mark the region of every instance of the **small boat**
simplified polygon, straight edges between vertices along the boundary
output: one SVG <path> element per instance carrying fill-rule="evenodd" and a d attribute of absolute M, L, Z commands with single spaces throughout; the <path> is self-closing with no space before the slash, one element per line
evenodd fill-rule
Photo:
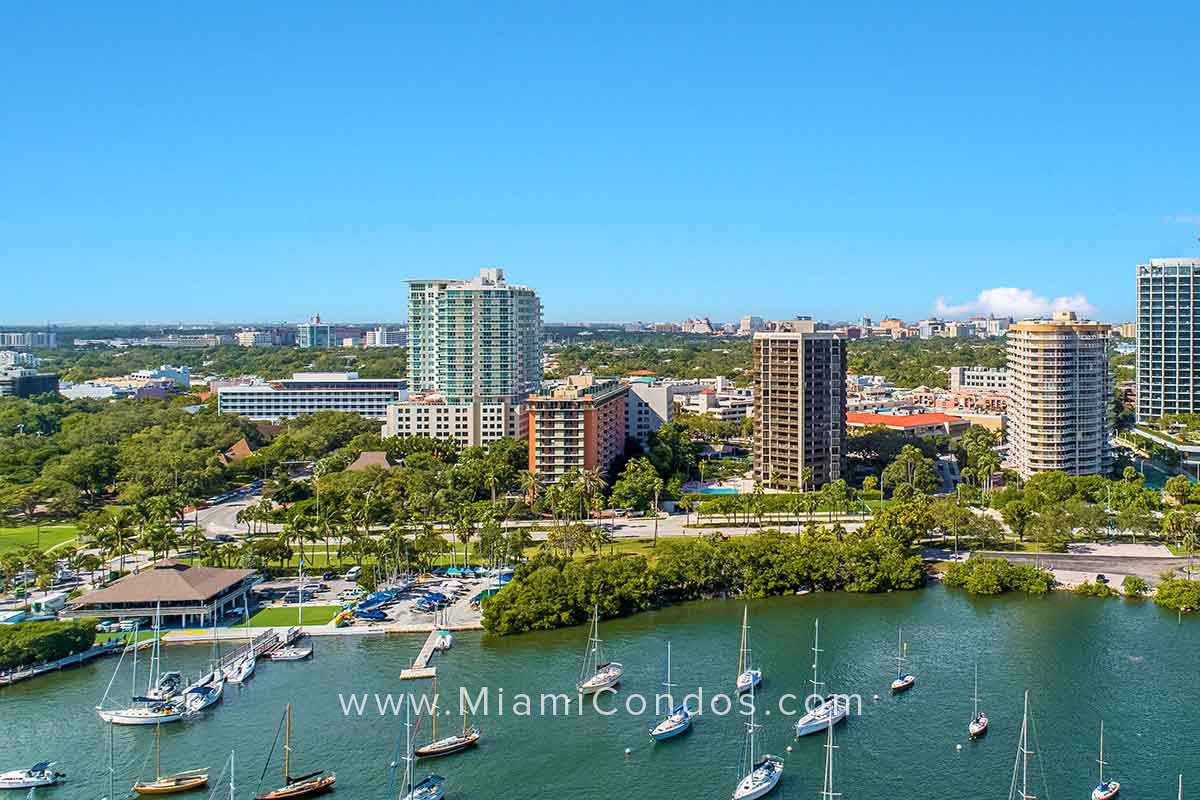
<path fill-rule="evenodd" d="M 452 649 L 454 642 L 454 638 L 452 633 L 448 630 L 443 630 L 438 631 L 438 638 L 434 644 L 434 649 L 440 651 L 446 651 Z"/>
<path fill-rule="evenodd" d="M 898 631 L 898 653 L 896 658 L 897 668 L 896 678 L 891 683 L 890 688 L 893 693 L 896 693 L 908 690 L 915 684 L 915 676 L 903 670 L 903 665 L 906 660 L 907 645 L 903 642 L 902 631 Z"/>
<path fill-rule="evenodd" d="M 777 756 L 766 754 L 759 756 L 756 751 L 755 736 L 759 727 L 755 722 L 755 717 L 752 701 L 750 720 L 747 724 L 747 739 L 745 747 L 744 776 L 735 787 L 730 800 L 755 800 L 768 794 L 776 787 L 782 776 L 784 765 L 783 759 Z"/>
<path fill-rule="evenodd" d="M 973 740 L 984 735 L 987 731 L 989 723 L 988 717 L 978 709 L 978 666 L 976 663 L 975 668 L 975 687 L 973 699 L 974 705 L 972 717 L 968 727 L 969 737 Z"/>
<path fill-rule="evenodd" d="M 1092 800 L 1112 800 L 1120 794 L 1121 784 L 1116 781 L 1104 779 L 1104 766 L 1108 765 L 1104 758 L 1104 726 L 1101 720 L 1100 727 L 1100 742 L 1098 763 L 1099 767 L 1099 782 L 1092 792 Z"/>
<path fill-rule="evenodd" d="M 795 724 L 795 737 L 799 738 L 825 729 L 846 719 L 850 708 L 849 696 L 840 697 L 836 694 L 823 695 L 824 684 L 818 680 L 818 663 L 820 650 L 819 645 L 819 620 L 814 620 L 813 676 L 810 681 L 813 687 L 813 692 L 810 698 L 822 698 L 817 706 L 803 715 Z"/>
<path fill-rule="evenodd" d="M 285 718 L 286 729 L 285 736 L 283 777 L 285 784 L 281 787 L 256 796 L 256 800 L 292 800 L 320 795 L 332 790 L 337 776 L 333 773 L 326 774 L 323 770 L 296 777 L 290 775 L 290 758 L 292 750 L 290 738 L 292 723 L 292 707 L 290 703 L 286 705 Z"/>
<path fill-rule="evenodd" d="M 414 754 L 417 758 L 431 758 L 444 756 L 460 752 L 476 745 L 481 736 L 480 730 L 475 726 L 468 727 L 468 718 L 466 713 L 463 714 L 461 733 L 439 738 L 438 733 L 438 707 L 439 697 L 435 676 L 434 681 L 434 698 L 431 712 L 433 741 L 426 745 L 415 749 Z"/>
<path fill-rule="evenodd" d="M 686 701 L 678 704 L 650 730 L 649 735 L 656 741 L 663 741 L 677 736 L 689 730 L 692 723 L 692 714 Z M 671 681 L 671 646 L 668 640 L 667 647 L 667 671 L 666 678 L 664 684 L 669 698 L 674 685 Z"/>
<path fill-rule="evenodd" d="M 107 710 L 97 709 L 99 717 L 106 722 L 116 725 L 146 725 L 177 722 L 184 718 L 186 711 L 183 702 L 178 699 L 170 701 L 115 710 Z"/>
<path fill-rule="evenodd" d="M 231 665 L 229 665 L 222 671 L 224 679 L 233 684 L 238 685 L 242 684 L 253 675 L 256 664 L 256 657 L 251 653 L 239 659 Z"/>
<path fill-rule="evenodd" d="M 161 775 L 161 727 L 156 727 L 155 742 L 156 767 L 155 772 L 156 776 L 153 781 L 136 783 L 132 787 L 132 791 L 140 795 L 163 795 L 180 793 L 200 788 L 206 786 L 208 782 L 208 769 L 189 770 L 171 775 Z"/>
<path fill-rule="evenodd" d="M 42 761 L 27 769 L 11 771 L 0 773 L 0 789 L 23 789 L 55 785 L 64 774 L 56 771 L 54 767 L 54 762 Z"/>
<path fill-rule="evenodd" d="M 303 660 L 312 656 L 313 652 L 313 644 L 305 646 L 289 646 L 281 647 L 271 652 L 269 658 L 273 661 L 296 661 Z"/>
<path fill-rule="evenodd" d="M 753 667 L 748 637 L 748 607 L 744 607 L 743 623 L 742 623 L 738 670 L 735 685 L 738 694 L 743 694 L 759 687 L 762 682 L 762 671 Z"/>
<path fill-rule="evenodd" d="M 388 617 L 386 613 L 380 610 L 355 610 L 353 614 L 355 618 L 378 622 L 387 621 Z"/>
<path fill-rule="evenodd" d="M 217 703 L 223 696 L 224 681 L 219 679 L 214 682 L 195 686 L 188 689 L 183 696 L 183 704 L 186 716 L 191 716 Z"/>
<path fill-rule="evenodd" d="M 617 662 L 604 661 L 603 642 L 599 637 L 598 624 L 598 603 L 594 609 L 594 616 L 582 662 L 580 678 L 576 685 L 577 692 L 583 696 L 614 688 L 619 683 L 623 674 L 623 665 Z"/>

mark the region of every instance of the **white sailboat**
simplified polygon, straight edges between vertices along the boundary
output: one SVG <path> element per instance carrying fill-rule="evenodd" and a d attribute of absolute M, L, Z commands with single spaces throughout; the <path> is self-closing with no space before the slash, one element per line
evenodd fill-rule
<path fill-rule="evenodd" d="M 223 668 L 222 672 L 224 679 L 233 684 L 240 685 L 253 675 L 256 664 L 256 658 L 252 651 Z"/>
<path fill-rule="evenodd" d="M 748 636 L 748 607 L 744 607 L 739 656 L 738 670 L 735 684 L 737 693 L 741 694 L 751 691 L 761 685 L 763 676 L 762 671 L 753 667 L 752 656 Z"/>
<path fill-rule="evenodd" d="M 915 676 L 904 671 L 903 666 L 906 660 L 907 647 L 903 640 L 902 634 L 902 630 L 898 629 L 898 650 L 896 659 L 897 667 L 897 672 L 896 677 L 891 683 L 890 688 L 892 692 L 901 692 L 909 689 L 915 684 Z"/>
<path fill-rule="evenodd" d="M 692 723 L 692 713 L 684 700 L 672 708 L 666 717 L 660 720 L 650 731 L 650 737 L 656 741 L 661 741 L 675 737 L 687 731 Z M 668 640 L 667 647 L 667 670 L 666 679 L 663 685 L 666 689 L 666 696 L 670 698 L 674 685 L 671 681 L 671 646 Z"/>
<path fill-rule="evenodd" d="M 978 664 L 975 664 L 975 670 L 973 702 L 974 703 L 972 717 L 968 727 L 969 736 L 973 739 L 977 738 L 983 735 L 987 732 L 989 721 L 985 713 L 980 712 L 978 708 Z"/>
<path fill-rule="evenodd" d="M 159 612 L 156 608 L 150 674 L 145 694 L 137 696 L 137 668 L 138 630 L 135 625 L 133 643 L 124 650 L 104 696 L 96 709 L 101 719 L 111 724 L 128 725 L 153 725 L 180 721 L 185 717 L 186 709 L 183 699 L 174 696 L 178 683 L 178 673 L 160 674 Z M 120 669 L 125 653 L 133 651 L 132 678 L 133 705 L 122 709 L 103 709 L 104 704 Z"/>
<path fill-rule="evenodd" d="M 1118 781 L 1104 780 L 1104 767 L 1108 764 L 1104 759 L 1104 723 L 1101 719 L 1100 728 L 1099 757 L 1097 761 L 1099 766 L 1099 782 L 1092 792 L 1092 800 L 1111 800 L 1119 795 L 1122 786 Z"/>
<path fill-rule="evenodd" d="M 583 656 L 579 681 L 576 683 L 577 692 L 582 695 L 592 694 L 615 687 L 620 681 L 623 674 L 623 664 L 605 660 L 602 641 L 599 637 L 598 623 L 599 619 L 598 603 L 595 607 L 586 648 Z"/>
<path fill-rule="evenodd" d="M 759 727 L 756 723 L 753 702 L 753 686 L 751 690 L 751 713 L 750 720 L 747 724 L 747 738 L 744 751 L 743 776 L 732 793 L 731 800 L 755 800 L 768 794 L 776 787 L 782 776 L 784 765 L 783 759 L 777 756 L 766 754 L 759 756 L 756 749 L 755 738 Z"/>
<path fill-rule="evenodd" d="M 797 722 L 795 728 L 796 738 L 814 733 L 844 720 L 849 714 L 849 698 L 835 694 L 824 695 L 823 691 L 824 685 L 818 678 L 819 645 L 819 620 L 814 620 L 813 669 L 811 681 L 813 689 L 809 702 L 814 698 L 819 699 L 819 704 L 801 717 Z"/>

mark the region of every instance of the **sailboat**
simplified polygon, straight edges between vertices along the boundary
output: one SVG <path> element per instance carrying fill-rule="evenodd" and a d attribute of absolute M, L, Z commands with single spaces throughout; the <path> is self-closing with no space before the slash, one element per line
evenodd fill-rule
<path fill-rule="evenodd" d="M 985 734 L 988 730 L 989 720 L 985 713 L 979 711 L 978 706 L 978 666 L 976 663 L 975 672 L 973 702 L 974 704 L 972 718 L 968 727 L 969 736 L 973 739 L 977 738 Z"/>
<path fill-rule="evenodd" d="M 434 688 L 434 698 L 431 715 L 432 721 L 432 741 L 428 744 L 415 750 L 415 756 L 419 758 L 430 758 L 444 756 L 462 751 L 476 745 L 481 737 L 481 733 L 477 726 L 468 726 L 468 717 L 464 709 L 461 733 L 441 738 L 438 737 L 438 696 L 435 677 Z"/>
<path fill-rule="evenodd" d="M 222 671 L 225 680 L 237 685 L 243 684 L 254 672 L 256 664 L 256 657 L 251 649 L 249 653 L 239 658 L 232 664 L 226 666 Z"/>
<path fill-rule="evenodd" d="M 909 689 L 915 684 L 915 676 L 903 670 L 903 665 L 906 660 L 907 647 L 902 638 L 902 631 L 898 629 L 898 653 L 896 658 L 897 668 L 896 678 L 892 682 L 890 686 L 892 692 L 901 692 Z"/>
<path fill-rule="evenodd" d="M 813 675 L 811 680 L 813 691 L 810 697 L 821 699 L 818 706 L 809 711 L 798 720 L 795 727 L 795 738 L 816 732 L 842 721 L 849 715 L 849 697 L 840 697 L 836 694 L 823 695 L 823 683 L 819 681 L 818 676 L 819 645 L 819 620 L 814 620 Z"/>
<path fill-rule="evenodd" d="M 742 694 L 760 686 L 762 681 L 762 671 L 753 667 L 748 637 L 748 607 L 744 607 L 739 656 L 738 671 L 736 681 L 736 692 Z"/>
<path fill-rule="evenodd" d="M 442 800 L 445 793 L 445 778 L 439 775 L 432 774 L 415 783 L 414 775 L 416 759 L 413 748 L 412 734 L 413 726 L 411 719 L 411 703 L 406 703 L 406 732 L 404 761 L 406 766 L 400 790 L 402 793 L 399 800 Z M 392 789 L 389 787 L 389 797 Z M 395 761 L 391 766 L 395 767 Z"/>
<path fill-rule="evenodd" d="M 137 695 L 137 671 L 138 627 L 134 628 L 133 642 L 123 651 L 107 690 L 96 710 L 101 719 L 111 724 L 128 725 L 145 725 L 175 722 L 182 720 L 187 712 L 183 699 L 174 696 L 179 684 L 179 673 L 161 673 L 159 626 L 160 614 L 156 608 L 149 680 L 144 694 Z M 123 709 L 104 710 L 103 706 L 120 669 L 125 653 L 133 651 L 132 680 L 133 705 Z"/>
<path fill-rule="evenodd" d="M 1105 780 L 1104 775 L 1104 767 L 1107 763 L 1104 759 L 1104 725 L 1102 719 L 1100 725 L 1100 740 L 1098 764 L 1099 768 L 1099 782 L 1092 792 L 1092 800 L 1111 800 L 1119 795 L 1122 785 L 1117 781 Z"/>
<path fill-rule="evenodd" d="M 592 694 L 615 687 L 620 681 L 623 674 L 623 664 L 605 661 L 603 651 L 603 643 L 599 636 L 598 623 L 599 619 L 598 604 L 594 608 L 593 620 L 582 662 L 580 678 L 576 685 L 578 693 L 582 695 Z"/>
<path fill-rule="evenodd" d="M 292 705 L 288 703 L 285 712 L 286 725 L 283 774 L 284 786 L 257 796 L 255 800 L 290 800 L 315 796 L 326 793 L 332 789 L 337 776 L 333 773 L 326 774 L 323 770 L 293 778 L 290 774 L 290 759 L 292 747 L 290 741 L 292 714 Z"/>
<path fill-rule="evenodd" d="M 658 722 L 650 731 L 650 737 L 656 741 L 660 741 L 672 738 L 689 730 L 692 723 L 692 714 L 685 700 L 672 708 L 667 716 Z M 667 668 L 666 679 L 663 685 L 667 688 L 666 696 L 670 697 L 674 685 L 671 681 L 671 646 L 668 640 L 667 647 Z"/>
<path fill-rule="evenodd" d="M 747 725 L 747 737 L 744 754 L 745 758 L 742 768 L 746 770 L 743 776 L 732 793 L 731 800 L 755 800 L 768 794 L 775 788 L 782 776 L 784 765 L 783 759 L 777 756 L 765 754 L 760 757 L 756 752 L 755 737 L 759 727 L 756 723 L 753 701 L 753 687 L 751 687 L 751 717 Z"/>
<path fill-rule="evenodd" d="M 185 792 L 205 786 L 208 782 L 208 769 L 189 770 L 171 775 L 161 775 L 161 726 L 156 726 L 155 739 L 155 780 L 148 782 L 140 782 L 132 785 L 132 791 L 140 795 L 164 795 Z"/>

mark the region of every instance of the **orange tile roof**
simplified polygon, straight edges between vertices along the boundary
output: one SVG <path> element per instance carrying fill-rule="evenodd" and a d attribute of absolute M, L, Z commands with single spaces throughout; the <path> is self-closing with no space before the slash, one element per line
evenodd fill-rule
<path fill-rule="evenodd" d="M 629 377 L 640 377 L 655 376 L 658 374 L 656 372 L 649 370 L 635 370 L 628 373 Z"/>
<path fill-rule="evenodd" d="M 912 428 L 930 425 L 964 422 L 963 418 L 941 413 L 932 412 L 908 415 L 897 415 L 870 413 L 846 413 L 847 424 L 875 425 L 904 428 Z"/>

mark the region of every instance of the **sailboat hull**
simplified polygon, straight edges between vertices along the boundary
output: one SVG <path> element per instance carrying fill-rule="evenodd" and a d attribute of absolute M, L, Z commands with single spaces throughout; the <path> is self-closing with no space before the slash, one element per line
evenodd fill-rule
<path fill-rule="evenodd" d="M 773 756 L 767 756 L 746 775 L 738 785 L 733 794 L 731 800 L 756 800 L 767 795 L 776 788 L 783 772 L 783 761 Z"/>
<path fill-rule="evenodd" d="M 1106 781 L 1105 783 L 1097 786 L 1093 789 L 1092 795 L 1092 800 L 1112 800 L 1119 795 L 1121 787 L 1120 783 L 1115 781 Z"/>
<path fill-rule="evenodd" d="M 836 724 L 845 720 L 849 712 L 849 706 L 848 697 L 843 705 L 836 696 L 832 696 L 825 699 L 820 706 L 806 714 L 797 721 L 795 732 L 797 738 L 826 730 L 832 724 Z"/>
<path fill-rule="evenodd" d="M 184 711 L 176 707 L 169 711 L 157 712 L 150 709 L 135 708 L 110 711 L 98 711 L 99 716 L 106 722 L 116 725 L 154 725 L 181 721 L 184 717 Z"/>
<path fill-rule="evenodd" d="M 472 730 L 466 734 L 442 739 L 420 748 L 414 749 L 414 755 L 419 758 L 432 758 L 450 755 L 456 753 L 461 752 L 477 745 L 481 735 L 478 731 Z"/>
<path fill-rule="evenodd" d="M 981 715 L 969 724 L 969 735 L 972 739 L 981 737 L 987 733 L 989 721 L 986 716 Z"/>
<path fill-rule="evenodd" d="M 623 665 L 615 663 L 610 663 L 597 672 L 590 678 L 577 684 L 577 692 L 582 695 L 588 695 L 612 688 L 619 684 L 623 674 Z"/>
<path fill-rule="evenodd" d="M 683 721 L 678 723 L 669 724 L 666 720 L 650 732 L 651 738 L 655 741 L 663 741 L 671 739 L 681 735 L 691 730 L 692 718 L 690 715 Z"/>
<path fill-rule="evenodd" d="M 761 686 L 763 677 L 761 671 L 756 669 L 751 669 L 743 672 L 736 678 L 736 689 L 739 694 L 743 694 Z"/>
<path fill-rule="evenodd" d="M 891 691 L 895 693 L 907 691 L 913 687 L 915 683 L 915 676 L 911 675 L 900 675 L 890 684 Z"/>
<path fill-rule="evenodd" d="M 312 797 L 324 794 L 332 790 L 337 778 L 333 774 L 318 778 L 298 782 L 266 793 L 257 797 L 256 800 L 294 800 L 298 798 Z"/>
<path fill-rule="evenodd" d="M 165 776 L 149 783 L 141 784 L 136 784 L 132 787 L 132 791 L 140 795 L 164 795 L 181 793 L 201 788 L 208 784 L 208 774 L 191 775 Z"/>

